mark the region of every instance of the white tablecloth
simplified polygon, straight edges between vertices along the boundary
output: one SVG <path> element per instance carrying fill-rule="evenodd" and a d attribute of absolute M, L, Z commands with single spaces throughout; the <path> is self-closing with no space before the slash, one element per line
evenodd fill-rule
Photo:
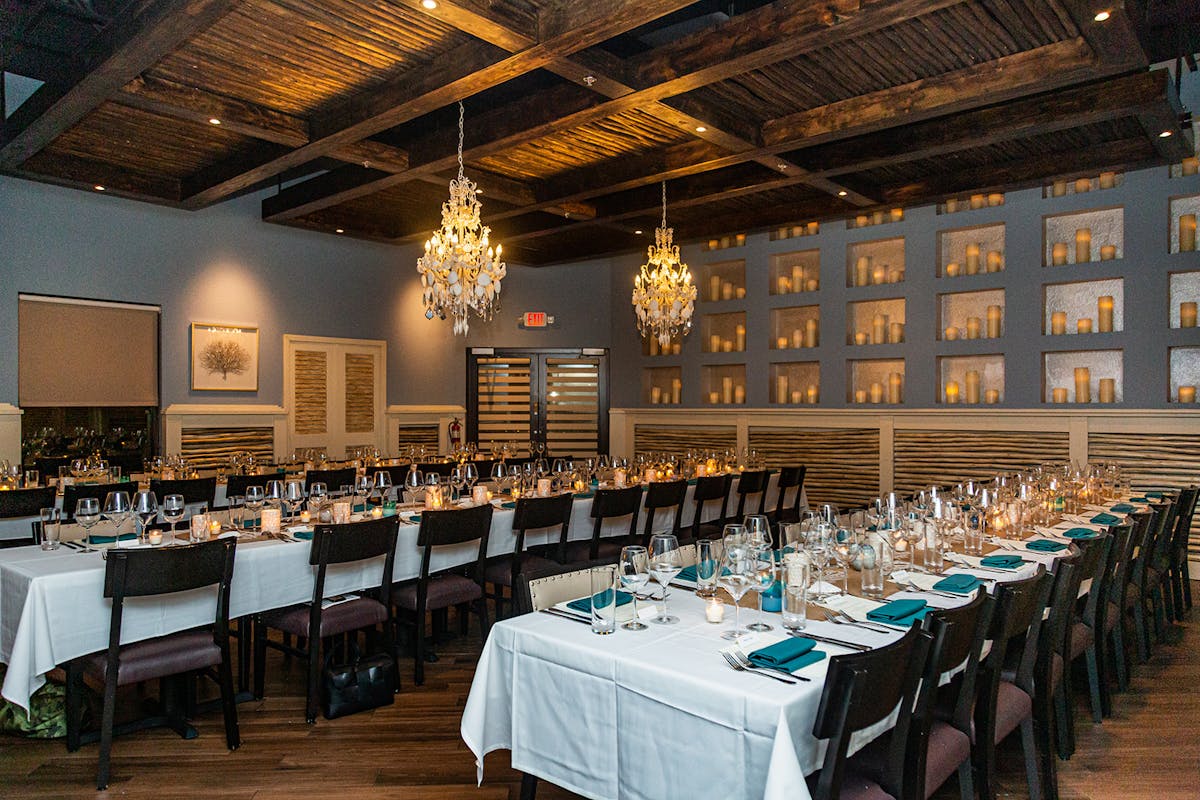
<path fill-rule="evenodd" d="M 30 695 L 44 684 L 44 673 L 73 658 L 106 648 L 111 604 L 102 598 L 104 563 L 99 553 L 83 553 L 67 548 L 46 552 L 35 546 L 0 550 L 0 662 L 9 665 L 0 695 L 27 709 Z M 231 613 L 234 617 L 311 600 L 314 574 L 308 563 L 309 542 L 244 542 L 238 547 L 231 593 Z M 213 622 L 214 606 L 203 590 L 170 598 L 127 602 L 122 630 L 123 643 L 132 642 Z M 381 561 L 328 569 L 326 591 L 329 596 L 379 585 Z M 418 525 L 401 523 L 393 577 L 397 582 L 419 576 L 421 553 L 416 544 Z M 512 552 L 512 509 L 495 510 L 487 551 L 492 557 Z M 470 543 L 435 549 L 430 569 L 438 570 L 470 563 L 478 550 Z M 571 540 L 591 538 L 590 498 L 575 500 L 569 534 Z M 527 533 L 527 547 L 557 541 L 558 528 Z M 628 518 L 607 523 L 602 535 L 624 535 L 628 530 Z M 690 499 L 684 510 L 684 523 L 689 525 L 692 515 Z M 774 501 L 773 492 L 768 498 L 769 509 Z"/>

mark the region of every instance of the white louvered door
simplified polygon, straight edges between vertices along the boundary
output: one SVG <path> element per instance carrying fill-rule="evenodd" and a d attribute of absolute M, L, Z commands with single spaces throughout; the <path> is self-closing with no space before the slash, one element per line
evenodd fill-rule
<path fill-rule="evenodd" d="M 384 448 L 385 428 L 383 419 L 386 378 L 386 342 L 372 340 L 359 340 L 285 335 L 284 340 L 285 385 L 284 393 L 289 425 L 289 450 L 297 448 L 322 448 L 333 459 L 343 458 L 348 448 L 371 445 Z"/>

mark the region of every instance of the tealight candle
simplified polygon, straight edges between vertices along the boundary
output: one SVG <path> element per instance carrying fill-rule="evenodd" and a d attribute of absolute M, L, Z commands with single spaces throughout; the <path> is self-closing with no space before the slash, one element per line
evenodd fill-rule
<path fill-rule="evenodd" d="M 945 268 L 945 275 L 948 277 L 957 277 L 960 273 L 960 265 L 956 262 L 949 262 Z"/>
<path fill-rule="evenodd" d="M 1111 296 L 1100 296 L 1097 301 L 1098 309 L 1098 316 L 1097 325 L 1099 332 L 1113 332 L 1114 304 L 1114 298 Z"/>
<path fill-rule="evenodd" d="M 989 305 L 986 310 L 987 326 L 987 334 L 988 338 L 999 338 L 1002 333 L 1002 308 L 998 305 Z"/>
<path fill-rule="evenodd" d="M 965 269 L 967 275 L 974 275 L 979 272 L 980 256 L 980 244 L 969 244 L 966 246 Z"/>
<path fill-rule="evenodd" d="M 738 286 L 735 290 L 735 297 L 738 299 L 742 299 L 746 296 L 746 291 L 745 287 Z"/>
<path fill-rule="evenodd" d="M 1003 205 L 1005 200 L 1003 193 L 990 193 L 988 196 L 988 205 L 994 207 Z"/>
<path fill-rule="evenodd" d="M 947 404 L 957 404 L 960 399 L 960 389 L 959 384 L 955 381 L 948 381 L 945 386 L 945 400 Z"/>
<path fill-rule="evenodd" d="M 552 480 L 549 478 L 538 478 L 536 486 L 536 492 L 538 497 L 547 497 L 551 495 Z"/>
<path fill-rule="evenodd" d="M 1085 193 L 1091 190 L 1091 178 L 1080 178 L 1075 181 L 1075 193 Z"/>
<path fill-rule="evenodd" d="M 1111 378 L 1101 378 L 1099 381 L 1099 401 L 1102 403 L 1111 403 L 1115 402 L 1115 379 Z"/>
<path fill-rule="evenodd" d="M 613 483 L 616 488 L 625 488 L 627 481 L 627 473 L 625 469 L 621 468 L 614 469 L 613 478 Z"/>
<path fill-rule="evenodd" d="M 727 339 L 722 340 L 721 352 L 733 352 L 734 348 L 734 341 Z"/>
<path fill-rule="evenodd" d="M 1051 260 L 1053 265 L 1065 265 L 1067 262 L 1068 248 L 1066 242 L 1055 242 L 1052 246 Z"/>
<path fill-rule="evenodd" d="M 1075 239 L 1075 264 L 1091 262 L 1091 232 L 1089 228 L 1081 228 L 1076 230 Z"/>
<path fill-rule="evenodd" d="M 724 618 L 724 605 L 717 597 L 711 597 L 706 602 L 706 606 L 705 610 L 706 620 L 710 623 L 717 624 L 722 622 Z"/>
<path fill-rule="evenodd" d="M 1067 317 L 1066 312 L 1060 311 L 1054 311 L 1051 316 L 1051 335 L 1065 335 L 1066 321 Z"/>
<path fill-rule="evenodd" d="M 1000 390 L 990 389 L 985 391 L 985 404 L 998 404 L 1000 400 Z"/>
<path fill-rule="evenodd" d="M 971 209 L 979 209 L 984 207 L 986 203 L 986 197 L 982 194 L 974 194 L 970 196 L 969 203 Z"/>
<path fill-rule="evenodd" d="M 1183 403 L 1195 403 L 1196 399 L 1196 386 L 1181 385 L 1178 389 L 1178 402 Z"/>
<path fill-rule="evenodd" d="M 709 404 L 715 405 L 719 403 L 720 397 L 718 392 L 713 391 L 709 393 Z"/>
<path fill-rule="evenodd" d="M 221 523 L 215 519 L 211 519 L 209 523 L 209 530 L 210 536 L 219 536 L 221 532 L 222 528 Z"/>
<path fill-rule="evenodd" d="M 1197 302 L 1181 302 L 1179 312 L 1180 320 L 1180 327 L 1187 328 L 1192 328 L 1197 327 Z"/>
<path fill-rule="evenodd" d="M 1060 197 L 1066 194 L 1066 180 L 1055 180 L 1052 184 L 1051 195 L 1055 197 Z"/>
<path fill-rule="evenodd" d="M 805 290 L 810 292 L 819 290 L 819 281 L 816 279 L 809 279 L 804 283 Z"/>
<path fill-rule="evenodd" d="M 1077 334 L 1089 334 L 1093 332 L 1093 326 L 1091 318 L 1085 318 L 1077 320 Z"/>
<path fill-rule="evenodd" d="M 1116 176 L 1114 172 L 1109 171 L 1100 173 L 1099 180 L 1099 185 L 1100 189 L 1109 189 L 1114 188 Z"/>
<path fill-rule="evenodd" d="M 893 208 L 890 212 L 890 217 L 892 222 L 898 222 L 904 220 L 904 212 L 903 208 Z"/>
<path fill-rule="evenodd" d="M 312 521 L 312 516 L 310 511 L 306 509 L 300 512 L 299 519 L 302 524 L 308 524 Z"/>
<path fill-rule="evenodd" d="M 155 545 L 161 544 L 163 537 L 162 532 L 156 529 L 151 531 L 146 535 L 150 544 Z"/>
<path fill-rule="evenodd" d="M 1188 252 L 1196 250 L 1196 238 L 1197 214 L 1182 214 L 1179 219 L 1179 248 L 1180 252 Z"/>
<path fill-rule="evenodd" d="M 780 350 L 788 348 L 788 339 L 785 335 L 777 338 L 776 345 L 776 349 L 780 349 Z"/>

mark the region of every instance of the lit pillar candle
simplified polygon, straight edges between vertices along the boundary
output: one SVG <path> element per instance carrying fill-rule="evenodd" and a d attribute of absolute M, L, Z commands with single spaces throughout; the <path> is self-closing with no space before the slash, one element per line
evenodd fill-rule
<path fill-rule="evenodd" d="M 980 400 L 980 389 L 981 389 L 979 372 L 975 370 L 968 370 L 965 374 L 965 402 L 969 404 L 978 404 Z"/>
<path fill-rule="evenodd" d="M 1197 327 L 1197 302 L 1182 302 L 1180 305 L 1180 327 L 1187 328 Z"/>
<path fill-rule="evenodd" d="M 1066 388 L 1054 388 L 1052 391 L 1052 402 L 1056 404 L 1065 404 L 1067 401 L 1068 393 Z"/>
<path fill-rule="evenodd" d="M 1004 203 L 1004 193 L 990 193 L 988 196 L 988 205 L 993 207 L 1002 206 Z"/>
<path fill-rule="evenodd" d="M 746 329 L 744 325 L 738 324 L 735 329 L 735 350 L 740 352 L 745 350 Z"/>
<path fill-rule="evenodd" d="M 799 291 L 801 286 L 804 285 L 804 275 L 803 268 L 798 265 L 793 265 L 791 269 L 791 282 L 792 291 Z"/>
<path fill-rule="evenodd" d="M 721 285 L 721 300 L 729 300 L 734 298 L 734 288 L 732 282 L 724 281 Z"/>
<path fill-rule="evenodd" d="M 1101 378 L 1098 383 L 1099 397 L 1099 403 L 1115 403 L 1115 379 L 1111 378 Z"/>
<path fill-rule="evenodd" d="M 1098 307 L 1098 313 L 1097 326 L 1099 332 L 1113 332 L 1114 298 L 1111 296 L 1100 296 L 1097 301 Z"/>
<path fill-rule="evenodd" d="M 787 337 L 782 336 L 777 338 L 776 345 L 776 349 L 782 350 L 788 348 L 788 341 Z"/>
<path fill-rule="evenodd" d="M 1003 256 L 1001 252 L 993 250 L 987 252 L 986 261 L 986 271 L 990 273 L 999 272 L 1003 270 Z"/>
<path fill-rule="evenodd" d="M 946 213 L 955 213 L 959 210 L 958 205 L 959 202 L 957 198 L 950 198 L 945 201 L 945 207 Z"/>
<path fill-rule="evenodd" d="M 965 267 L 966 275 L 973 275 L 979 273 L 980 257 L 980 244 L 969 244 L 966 246 Z"/>
<path fill-rule="evenodd" d="M 869 334 L 863 332 L 859 332 L 854 334 L 854 341 L 855 345 L 865 345 L 869 343 Z"/>
<path fill-rule="evenodd" d="M 1117 252 L 1115 245 L 1102 245 L 1100 248 L 1100 257 L 1101 261 L 1115 260 Z"/>
<path fill-rule="evenodd" d="M 1076 367 L 1074 370 L 1075 392 L 1075 403 L 1091 403 L 1090 386 L 1090 369 L 1086 367 Z"/>
<path fill-rule="evenodd" d="M 722 403 L 729 404 L 733 402 L 733 378 L 729 376 L 722 377 Z"/>
<path fill-rule="evenodd" d="M 721 345 L 721 352 L 732 352 L 734 348 L 734 341 L 727 339 L 723 339 Z"/>
<path fill-rule="evenodd" d="M 789 397 L 788 378 L 787 374 L 779 374 L 776 379 L 776 402 L 780 404 L 784 404 L 788 402 Z"/>
<path fill-rule="evenodd" d="M 949 341 L 956 341 L 959 337 L 959 328 L 951 326 L 946 328 L 943 335 L 944 340 Z"/>
<path fill-rule="evenodd" d="M 1195 403 L 1196 399 L 1196 386 L 1183 385 L 1178 388 L 1178 402 L 1183 403 Z"/>
<path fill-rule="evenodd" d="M 857 404 L 865 404 L 867 401 L 867 391 L 860 389 L 855 391 L 854 397 Z"/>
<path fill-rule="evenodd" d="M 1075 264 L 1091 262 L 1091 232 L 1089 228 L 1081 228 L 1076 230 L 1075 239 Z"/>
<path fill-rule="evenodd" d="M 986 197 L 982 194 L 972 194 L 969 201 L 971 209 L 979 209 L 984 207 L 986 203 Z"/>
<path fill-rule="evenodd" d="M 720 299 L 721 293 L 721 278 L 717 275 L 710 276 L 710 299 L 716 301 Z"/>
<path fill-rule="evenodd" d="M 1051 316 L 1051 335 L 1064 335 L 1066 331 L 1066 323 L 1067 317 L 1066 312 L 1060 311 L 1054 311 Z"/>
<path fill-rule="evenodd" d="M 782 275 L 778 277 L 776 285 L 776 294 L 789 294 L 792 290 L 792 280 L 788 277 Z"/>
<path fill-rule="evenodd" d="M 1051 192 L 1051 196 L 1058 197 L 1065 196 L 1066 192 L 1066 187 L 1067 185 L 1065 180 L 1055 180 L 1052 185 Z"/>
<path fill-rule="evenodd" d="M 871 267 L 871 256 L 861 256 L 856 260 L 855 269 L 855 275 L 854 286 L 864 286 L 869 284 Z"/>
<path fill-rule="evenodd" d="M 472 501 L 477 505 L 482 505 L 488 502 L 488 490 L 486 486 L 481 485 L 472 486 Z"/>
<path fill-rule="evenodd" d="M 817 319 L 808 319 L 805 323 L 805 345 L 808 347 L 817 347 L 819 344 L 819 324 Z"/>
<path fill-rule="evenodd" d="M 332 506 L 331 519 L 334 524 L 344 524 L 349 522 L 352 511 L 352 504 L 348 501 L 339 500 L 334 502 Z M 428 487 L 425 491 L 425 504 L 426 508 L 431 508 L 431 494 L 432 490 L 436 490 L 440 491 L 439 487 Z"/>
<path fill-rule="evenodd" d="M 803 396 L 802 392 L 799 390 L 792 390 L 790 394 L 790 402 L 793 404 L 798 404 L 802 402 Z"/>
<path fill-rule="evenodd" d="M 869 391 L 870 403 L 875 404 L 882 403 L 884 392 L 882 383 L 878 382 L 872 382 L 869 387 Z"/>
<path fill-rule="evenodd" d="M 902 208 L 893 208 L 890 212 L 891 222 L 897 222 L 902 221 L 904 217 L 904 212 Z"/>
<path fill-rule="evenodd" d="M 819 231 L 819 223 L 815 221 L 807 223 L 806 227 L 807 235 L 816 235 Z"/>
<path fill-rule="evenodd" d="M 945 402 L 948 404 L 958 404 L 960 399 L 960 389 L 959 384 L 955 381 L 948 381 L 945 386 Z"/>
<path fill-rule="evenodd" d="M 1099 180 L 1099 187 L 1102 189 L 1109 189 L 1114 188 L 1116 176 L 1114 172 L 1109 171 L 1100 173 Z"/>
<path fill-rule="evenodd" d="M 806 280 L 804 286 L 805 286 L 805 290 L 810 292 L 819 290 L 819 282 L 816 278 Z"/>
<path fill-rule="evenodd" d="M 1066 243 L 1062 242 L 1055 242 L 1052 246 L 1052 265 L 1063 265 L 1067 264 L 1068 247 Z"/>
<path fill-rule="evenodd" d="M 882 224 L 884 220 L 884 213 L 882 210 L 878 210 L 872 213 L 872 224 L 877 225 Z"/>
<path fill-rule="evenodd" d="M 960 275 L 961 271 L 960 265 L 956 262 L 949 262 L 945 268 L 945 275 L 948 277 L 956 277 Z"/>
<path fill-rule="evenodd" d="M 1091 182 L 1089 178 L 1080 178 L 1075 181 L 1075 193 L 1082 193 L 1089 192 L 1091 188 Z"/>
<path fill-rule="evenodd" d="M 721 352 L 721 339 L 719 334 L 711 334 L 709 338 L 709 352 Z"/>
<path fill-rule="evenodd" d="M 682 383 L 680 378 L 673 378 L 672 381 L 671 402 L 678 405 L 681 401 L 681 391 Z"/>
<path fill-rule="evenodd" d="M 1197 214 L 1182 214 L 1179 219 L 1179 248 L 1181 252 L 1188 252 L 1196 250 L 1196 236 Z"/>
<path fill-rule="evenodd" d="M 720 400 L 720 396 L 718 392 L 713 391 L 709 393 L 709 403 L 714 405 L 718 404 Z"/>
<path fill-rule="evenodd" d="M 1093 326 L 1091 318 L 1085 318 L 1077 320 L 1077 334 L 1089 334 L 1093 332 Z"/>
<path fill-rule="evenodd" d="M 745 404 L 745 387 L 740 384 L 734 387 L 734 404 Z"/>
<path fill-rule="evenodd" d="M 993 389 L 985 390 L 985 404 L 998 404 L 1000 400 L 1000 391 Z"/>
<path fill-rule="evenodd" d="M 889 336 L 888 341 L 893 344 L 902 343 L 904 340 L 904 324 L 899 322 L 893 322 L 889 324 Z"/>
<path fill-rule="evenodd" d="M 889 373 L 887 393 L 887 401 L 891 404 L 899 404 L 903 402 L 903 379 L 901 374 L 897 372 Z"/>
<path fill-rule="evenodd" d="M 660 403 L 661 397 L 661 387 L 657 386 L 650 386 L 650 401 L 652 404 L 656 404 Z"/>
<path fill-rule="evenodd" d="M 966 325 L 966 339 L 976 339 L 980 338 L 981 328 L 981 322 L 980 318 L 972 316 L 967 318 Z"/>
<path fill-rule="evenodd" d="M 681 353 L 681 342 L 674 342 L 672 345 L 672 353 L 676 355 Z"/>
<path fill-rule="evenodd" d="M 886 317 L 877 313 L 873 318 L 872 323 L 872 342 L 878 344 L 886 342 Z"/>
<path fill-rule="evenodd" d="M 986 310 L 987 326 L 987 334 L 988 338 L 999 338 L 1002 334 L 1002 308 L 998 305 L 989 305 Z"/>
<path fill-rule="evenodd" d="M 886 279 L 886 268 L 883 266 L 873 266 L 871 274 L 871 283 L 874 285 L 881 285 L 885 283 Z"/>
<path fill-rule="evenodd" d="M 857 228 L 866 227 L 869 223 L 869 218 L 865 215 L 856 215 L 855 220 L 855 227 Z"/>
<path fill-rule="evenodd" d="M 1200 158 L 1193 156 L 1182 160 L 1181 165 L 1181 171 L 1183 176 L 1192 176 L 1200 172 Z"/>
<path fill-rule="evenodd" d="M 792 330 L 792 348 L 800 348 L 805 345 L 804 338 L 804 333 L 799 327 Z"/>
<path fill-rule="evenodd" d="M 819 391 L 818 386 L 814 384 L 809 384 L 806 390 L 806 399 L 809 404 L 817 404 L 819 401 Z"/>

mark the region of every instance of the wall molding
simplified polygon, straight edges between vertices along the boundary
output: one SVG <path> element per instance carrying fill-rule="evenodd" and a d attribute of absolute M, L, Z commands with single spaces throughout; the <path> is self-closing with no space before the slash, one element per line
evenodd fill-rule
<path fill-rule="evenodd" d="M 288 434 L 287 413 L 283 406 L 272 405 L 229 404 L 172 404 L 162 411 L 164 430 L 164 453 L 177 456 L 182 450 L 182 429 L 187 428 L 266 427 L 273 428 L 273 453 L 276 460 L 290 456 L 287 449 Z"/>

